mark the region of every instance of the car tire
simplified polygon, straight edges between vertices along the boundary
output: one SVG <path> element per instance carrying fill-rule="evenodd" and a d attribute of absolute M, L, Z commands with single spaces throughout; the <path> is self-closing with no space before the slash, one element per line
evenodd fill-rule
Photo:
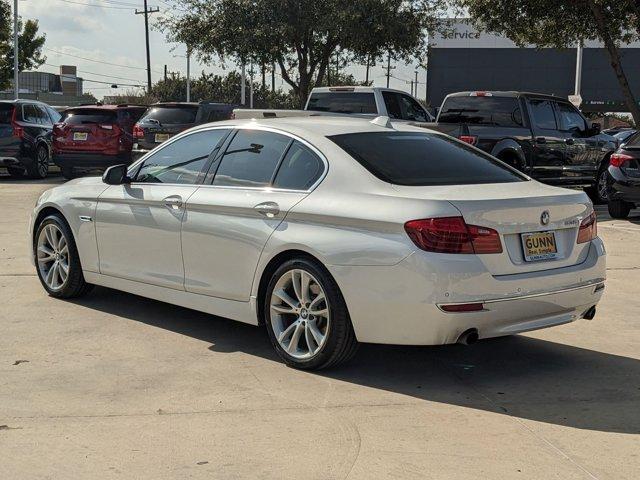
<path fill-rule="evenodd" d="M 27 166 L 27 173 L 30 178 L 37 179 L 42 179 L 46 178 L 48 174 L 49 160 L 49 151 L 46 145 L 39 145 L 36 150 L 35 157 L 33 163 Z"/>
<path fill-rule="evenodd" d="M 61 167 L 61 172 L 64 178 L 68 180 L 74 179 L 78 176 L 72 167 L 63 167 L 62 169 Z"/>
<path fill-rule="evenodd" d="M 612 200 L 608 202 L 608 210 L 611 217 L 615 219 L 626 219 L 629 215 L 630 212 L 633 207 L 633 204 L 626 202 L 622 200 Z"/>
<path fill-rule="evenodd" d="M 298 369 L 317 370 L 339 365 L 351 359 L 357 351 L 358 344 L 344 299 L 334 279 L 322 266 L 307 258 L 295 258 L 287 261 L 278 267 L 271 277 L 267 286 L 263 306 L 264 322 L 270 339 L 278 355 L 287 365 Z"/>
<path fill-rule="evenodd" d="M 33 242 L 33 251 L 38 277 L 42 285 L 49 295 L 58 298 L 73 298 L 82 296 L 89 292 L 94 286 L 85 281 L 76 245 L 70 228 L 62 216 L 57 213 L 44 218 L 37 227 Z"/>
<path fill-rule="evenodd" d="M 24 178 L 25 174 L 25 170 L 23 168 L 17 167 L 7 167 L 7 171 L 12 178 L 21 179 L 19 178 Z"/>
<path fill-rule="evenodd" d="M 607 204 L 608 200 L 608 181 L 609 183 L 608 172 L 609 161 L 607 157 L 603 162 L 598 171 L 596 178 L 596 182 L 587 192 L 595 204 Z"/>

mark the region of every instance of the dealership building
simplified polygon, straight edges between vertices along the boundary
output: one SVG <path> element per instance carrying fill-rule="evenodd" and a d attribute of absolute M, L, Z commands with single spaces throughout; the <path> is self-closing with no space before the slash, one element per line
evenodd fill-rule
<path fill-rule="evenodd" d="M 483 90 L 506 90 L 525 91 L 552 94 L 566 98 L 574 93 L 576 77 L 577 48 L 562 49 L 526 47 L 520 48 L 507 38 L 493 34 L 479 31 L 463 19 L 456 19 L 447 33 L 433 35 L 429 40 L 429 56 L 427 86 L 427 103 L 434 107 L 439 106 L 446 95 L 453 92 Z M 581 109 L 587 112 L 626 112 L 622 93 L 606 52 L 602 45 L 594 42 L 586 42 L 582 51 L 582 71 L 580 92 L 582 99 Z M 633 91 L 640 97 L 640 41 L 621 47 L 622 64 Z"/>

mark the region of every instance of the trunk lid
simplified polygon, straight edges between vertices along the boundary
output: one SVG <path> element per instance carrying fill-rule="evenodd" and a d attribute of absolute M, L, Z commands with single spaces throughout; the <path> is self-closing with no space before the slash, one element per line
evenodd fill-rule
<path fill-rule="evenodd" d="M 593 211 L 590 202 L 584 193 L 544 185 L 534 181 L 509 183 L 473 185 L 416 187 L 393 186 L 403 196 L 427 200 L 446 200 L 458 210 L 467 224 L 491 228 L 499 233 L 503 249 L 502 253 L 478 255 L 491 273 L 497 276 L 533 272 L 565 267 L 581 263 L 587 258 L 590 242 L 580 244 L 576 243 L 580 222 Z M 552 259 L 532 261 L 525 260 L 525 251 L 522 234 L 549 232 L 553 234 L 557 251 L 556 257 Z M 547 224 L 543 224 L 542 217 L 546 211 L 549 219 Z"/>
<path fill-rule="evenodd" d="M 118 124 L 117 113 L 113 111 L 101 109 L 80 109 L 67 111 L 62 121 L 54 126 L 54 149 L 59 151 L 80 152 L 96 152 L 114 154 L 118 152 L 123 131 Z"/>

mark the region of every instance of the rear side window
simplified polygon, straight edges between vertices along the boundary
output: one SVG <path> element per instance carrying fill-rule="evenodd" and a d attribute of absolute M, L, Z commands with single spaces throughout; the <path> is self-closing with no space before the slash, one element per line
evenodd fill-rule
<path fill-rule="evenodd" d="M 541 129 L 548 129 L 555 130 L 557 129 L 557 125 L 551 101 L 545 100 L 538 100 L 532 99 L 530 102 L 532 121 L 535 126 Z"/>
<path fill-rule="evenodd" d="M 68 110 L 64 112 L 62 121 L 69 125 L 75 125 L 96 123 L 101 124 L 111 124 L 115 122 L 117 118 L 116 113 L 113 111 L 102 109 L 80 109 L 76 110 Z"/>
<path fill-rule="evenodd" d="M 50 107 L 46 107 L 48 113 L 53 123 L 57 123 L 61 118 L 61 114 L 57 111 L 54 109 Z"/>
<path fill-rule="evenodd" d="M 509 127 L 522 127 L 523 123 L 519 100 L 514 97 L 470 96 L 464 97 L 448 97 L 443 104 L 438 118 L 438 122 L 449 123 L 462 123 L 478 125 L 487 125 Z"/>
<path fill-rule="evenodd" d="M 275 133 L 259 130 L 239 129 L 226 151 L 215 174 L 213 185 L 222 186 L 257 187 L 264 187 L 270 184 L 278 164 L 290 142 L 288 137 Z"/>
<path fill-rule="evenodd" d="M 307 190 L 319 179 L 323 172 L 324 168 L 322 160 L 313 152 L 307 147 L 298 141 L 294 141 L 283 160 L 279 168 L 272 186 L 277 188 L 299 190 Z"/>
<path fill-rule="evenodd" d="M 23 121 L 36 124 L 50 124 L 51 122 L 49 118 L 47 113 L 40 106 L 33 104 L 24 104 L 23 107 Z"/>
<path fill-rule="evenodd" d="M 413 132 L 368 132 L 339 135 L 328 137 L 378 178 L 392 184 L 412 186 L 447 185 L 500 183 L 524 181 L 525 177 L 508 168 L 492 157 L 482 153 L 465 144 L 443 135 Z"/>
<path fill-rule="evenodd" d="M 159 149 L 144 160 L 135 177 L 135 182 L 150 183 L 191 184 L 196 184 L 211 153 L 229 131 L 224 129 L 217 129 L 193 133 L 177 140 Z"/>
<path fill-rule="evenodd" d="M 377 113 L 377 109 L 374 94 L 365 92 L 316 92 L 311 95 L 308 103 L 307 110 L 349 114 L 352 113 L 358 113 L 373 114 Z"/>
<path fill-rule="evenodd" d="M 194 105 L 195 106 L 154 106 L 149 108 L 142 117 L 141 120 L 154 120 L 162 124 L 188 124 L 195 123 L 198 107 Z"/>
<path fill-rule="evenodd" d="M 0 124 L 10 124 L 12 119 L 14 108 L 14 106 L 9 104 L 4 104 L 0 103 Z"/>

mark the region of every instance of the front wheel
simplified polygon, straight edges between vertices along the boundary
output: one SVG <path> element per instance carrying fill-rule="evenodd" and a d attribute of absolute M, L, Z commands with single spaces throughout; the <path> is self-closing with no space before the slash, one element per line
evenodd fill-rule
<path fill-rule="evenodd" d="M 629 215 L 630 211 L 633 206 L 631 203 L 626 202 L 622 200 L 610 200 L 608 203 L 608 210 L 611 217 L 617 219 L 626 219 Z"/>
<path fill-rule="evenodd" d="M 300 258 L 287 261 L 276 270 L 269 281 L 264 301 L 264 319 L 270 339 L 277 353 L 287 365 L 300 369 L 315 370 L 337 365 L 351 359 L 354 355 L 358 346 L 345 302 L 333 278 L 322 268 L 314 262 L 305 258 Z"/>
<path fill-rule="evenodd" d="M 606 204 L 608 200 L 608 160 L 606 160 L 600 168 L 597 175 L 596 182 L 593 188 L 593 199 L 599 204 Z"/>
<path fill-rule="evenodd" d="M 33 163 L 27 167 L 27 172 L 30 178 L 38 179 L 42 179 L 46 178 L 48 174 L 49 162 L 49 151 L 46 145 L 41 145 L 37 147 L 35 158 Z"/>
<path fill-rule="evenodd" d="M 62 217 L 58 215 L 49 215 L 38 225 L 34 240 L 34 251 L 37 273 L 42 285 L 49 295 L 59 298 L 70 298 L 82 296 L 88 292 L 93 286 L 85 282 L 78 253 L 70 228 Z"/>

